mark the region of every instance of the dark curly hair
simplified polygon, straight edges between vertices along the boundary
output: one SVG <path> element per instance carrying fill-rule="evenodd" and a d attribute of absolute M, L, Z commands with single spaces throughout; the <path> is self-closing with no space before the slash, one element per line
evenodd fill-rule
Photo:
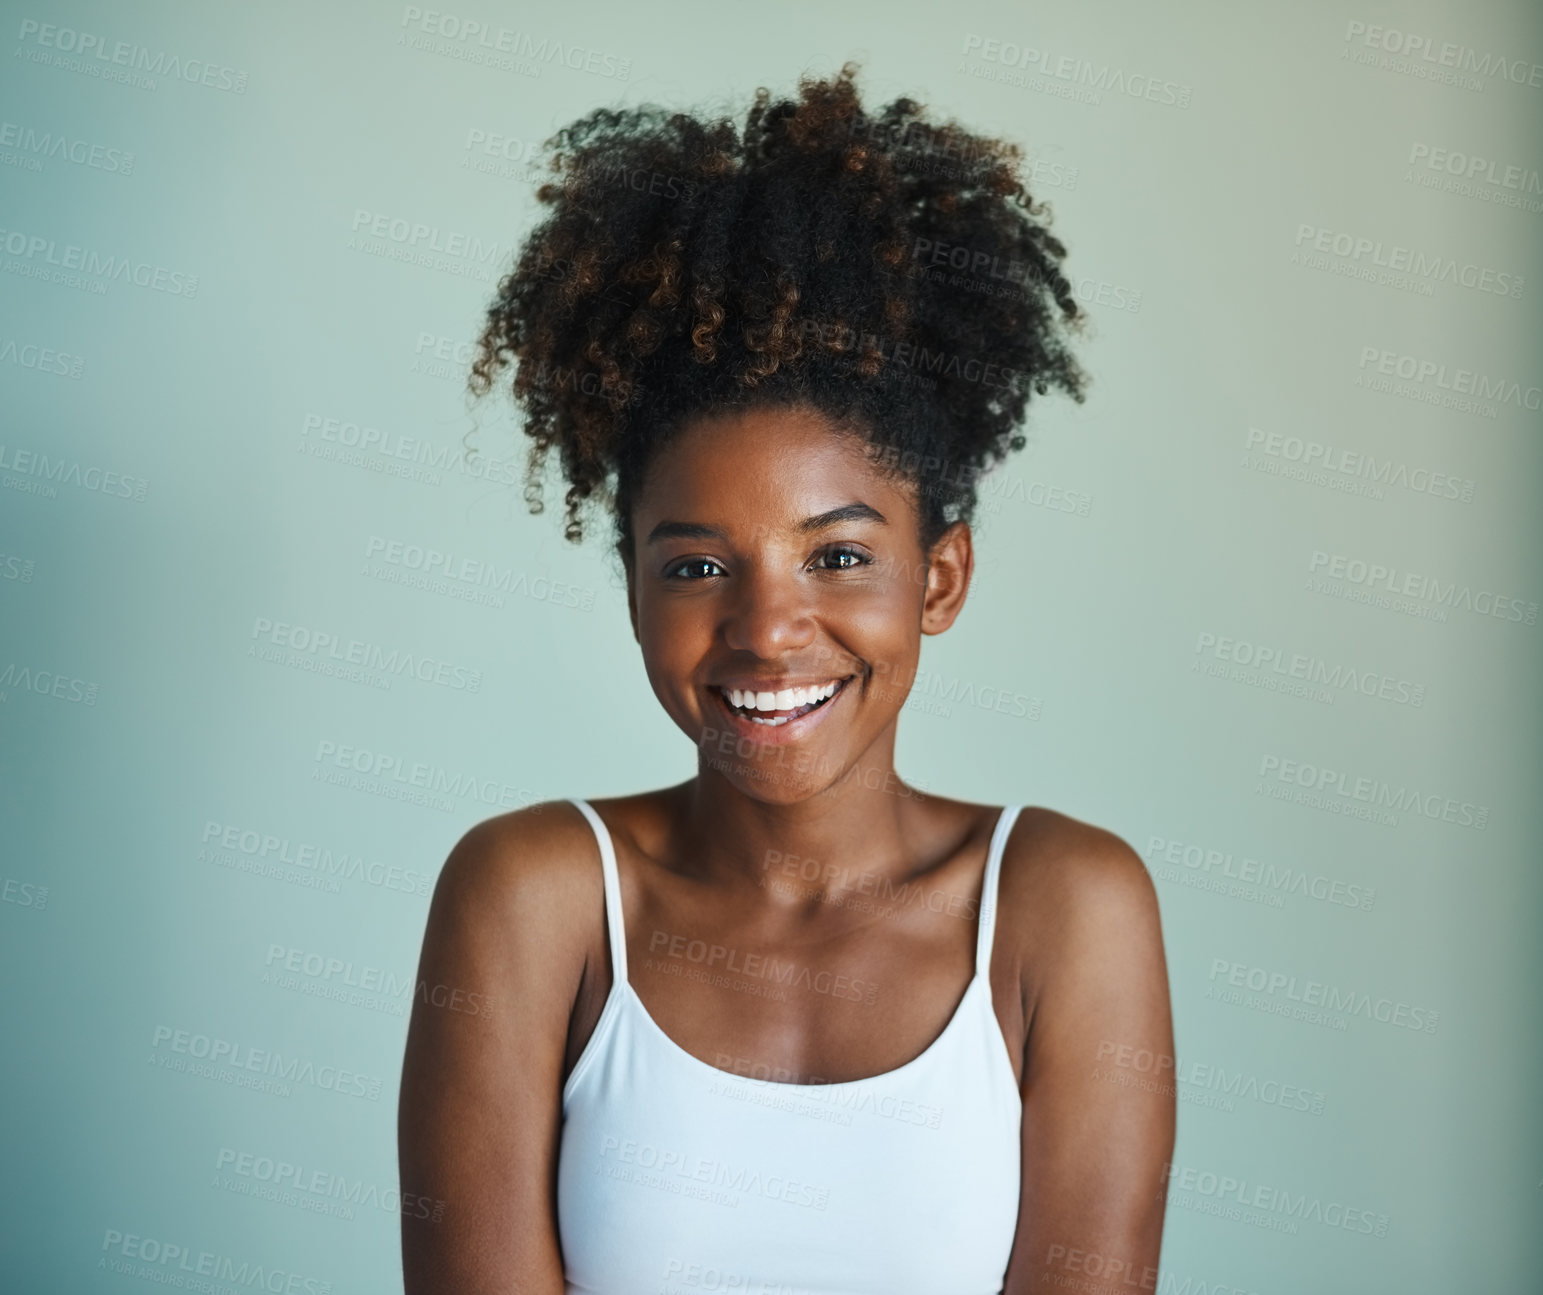
<path fill-rule="evenodd" d="M 631 555 L 631 505 L 653 452 L 692 417 L 762 405 L 811 406 L 871 447 L 880 466 L 916 486 L 923 552 L 952 521 L 973 517 L 977 477 L 1026 443 L 1018 428 L 1030 395 L 1057 386 L 1081 403 L 1088 379 L 1065 346 L 1084 320 L 1059 265 L 1066 252 L 1018 177 L 1021 147 L 925 120 L 925 106 L 901 96 L 872 117 L 862 108 L 849 61 L 833 79 L 800 78 L 798 101 L 776 100 L 759 87 L 740 134 L 729 116 L 709 121 L 650 105 L 624 110 L 596 109 L 544 142 L 557 177 L 536 192 L 553 210 L 531 233 L 488 310 L 467 387 L 480 399 L 515 357 L 512 390 L 531 438 L 524 494 L 532 512 L 542 511 L 541 482 L 548 452 L 557 445 L 567 482 L 565 536 L 582 539 L 581 505 L 616 476 L 610 495 L 619 550 Z"/>

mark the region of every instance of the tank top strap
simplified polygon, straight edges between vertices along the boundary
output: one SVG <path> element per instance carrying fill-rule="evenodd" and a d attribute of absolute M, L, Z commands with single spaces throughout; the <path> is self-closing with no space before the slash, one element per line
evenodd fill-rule
<path fill-rule="evenodd" d="M 627 968 L 624 925 L 621 904 L 618 866 L 610 834 L 602 819 L 587 801 L 576 798 L 569 799 L 585 815 L 595 835 L 601 853 L 606 917 L 614 981 L 618 984 L 627 982 Z"/>
<path fill-rule="evenodd" d="M 976 962 L 976 973 L 989 983 L 989 972 L 995 925 L 1001 861 L 1006 841 L 1022 806 L 1006 806 L 1001 811 L 989 845 L 979 909 Z"/>

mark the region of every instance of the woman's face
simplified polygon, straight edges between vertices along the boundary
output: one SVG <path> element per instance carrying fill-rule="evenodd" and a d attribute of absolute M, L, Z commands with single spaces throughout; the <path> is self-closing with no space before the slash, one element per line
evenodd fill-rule
<path fill-rule="evenodd" d="M 856 767 L 890 771 L 897 717 L 917 668 L 921 635 L 945 631 L 961 609 L 973 567 L 969 528 L 956 522 L 927 554 L 920 547 L 915 489 L 874 466 L 862 442 L 842 433 L 818 411 L 803 407 L 729 412 L 689 423 L 656 453 L 635 495 L 632 518 L 634 552 L 628 567 L 630 611 L 650 683 L 670 718 L 698 745 L 701 776 L 720 775 L 755 799 L 777 803 L 800 801 L 839 782 Z"/>

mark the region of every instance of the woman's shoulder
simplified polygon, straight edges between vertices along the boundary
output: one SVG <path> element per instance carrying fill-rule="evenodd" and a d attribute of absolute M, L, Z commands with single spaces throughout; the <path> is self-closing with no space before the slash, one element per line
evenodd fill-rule
<path fill-rule="evenodd" d="M 465 830 L 448 853 L 436 883 L 436 899 L 468 906 L 519 910 L 527 921 L 545 912 L 561 920 L 562 910 L 586 904 L 599 893 L 602 882 L 595 835 L 578 806 L 568 799 L 554 799 L 535 803 L 485 818 Z"/>
<path fill-rule="evenodd" d="M 1020 811 L 1003 848 L 1000 888 L 1002 912 L 1040 948 L 1049 940 L 1093 936 L 1101 943 L 1119 940 L 1153 924 L 1157 918 L 1157 897 L 1151 876 L 1137 851 L 1115 832 L 1047 807 L 1024 805 Z"/>
<path fill-rule="evenodd" d="M 441 874 L 447 885 L 508 894 L 567 894 L 584 904 L 599 894 L 602 883 L 599 835 L 579 805 L 586 805 L 598 816 L 604 836 L 615 846 L 632 847 L 639 838 L 650 838 L 664 828 L 671 803 L 679 789 L 672 787 L 622 796 L 554 798 L 488 817 L 466 830 L 449 854 Z"/>
<path fill-rule="evenodd" d="M 1010 857 L 1019 871 L 1033 871 L 1066 884 L 1127 876 L 1147 876 L 1146 867 L 1133 847 L 1113 831 L 1065 813 L 1037 805 L 1021 805 L 1004 850 L 1004 866 Z"/>
<path fill-rule="evenodd" d="M 1071 1078 L 1107 1040 L 1150 1040 L 1153 1051 L 1172 1051 L 1165 948 L 1156 889 L 1141 856 L 1116 833 L 1068 815 L 1037 806 L 1023 808 L 1004 856 L 996 931 L 1018 984 L 1026 1038 L 1037 1041 L 1038 1065 L 1043 1073 L 1055 1070 Z"/>

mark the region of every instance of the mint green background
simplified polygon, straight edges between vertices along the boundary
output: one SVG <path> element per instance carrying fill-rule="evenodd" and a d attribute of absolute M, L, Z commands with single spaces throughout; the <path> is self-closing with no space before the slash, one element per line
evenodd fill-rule
<path fill-rule="evenodd" d="M 1374 13 L 1320 3 L 1249 13 L 1224 4 L 790 6 L 767 10 L 679 2 L 559 13 L 483 6 L 451 12 L 631 60 L 627 80 L 548 65 L 534 78 L 399 45 L 401 5 L 5 5 L 0 122 L 134 153 L 130 175 L 0 147 L 0 340 L 81 357 L 79 378 L 0 361 L 6 460 L 28 449 L 147 479 L 143 502 L 62 486 L 56 497 L 0 492 L 0 663 L 98 684 L 95 705 L 1 688 L 3 879 L 47 904 L 0 903 L 4 1018 L 0 1267 L 11 1290 L 134 1291 L 141 1281 L 100 1267 L 109 1228 L 370 1293 L 400 1288 L 395 1217 L 380 1208 L 337 1219 L 213 1186 L 222 1147 L 393 1187 L 395 1092 L 406 1019 L 263 984 L 272 944 L 413 975 L 427 899 L 352 879 L 327 892 L 199 860 L 206 822 L 245 827 L 426 875 L 488 806 L 465 796 L 435 810 L 316 781 L 318 743 L 332 741 L 508 783 L 520 800 L 616 794 L 689 776 L 694 755 L 651 696 L 603 547 L 562 541 L 555 489 L 545 516 L 529 517 L 516 490 L 454 474 L 425 485 L 300 453 L 306 416 L 336 417 L 453 448 L 475 422 L 489 454 L 522 454 L 497 407 L 468 414 L 456 372 L 413 372 L 419 334 L 465 342 L 534 205 L 526 180 L 469 168 L 472 129 L 534 142 L 597 104 L 733 102 L 859 56 L 869 105 L 906 93 L 1029 150 L 1078 274 L 1141 291 L 1139 311 L 1094 307 L 1089 403 L 1042 402 L 979 527 L 980 582 L 963 617 L 922 659 L 944 693 L 992 686 L 1039 699 L 1036 720 L 947 700 L 907 715 L 898 764 L 920 786 L 987 802 L 1046 804 L 1119 831 L 1156 867 L 1155 836 L 1376 889 L 1370 913 L 1288 895 L 1279 909 L 1159 878 L 1180 1058 L 1325 1093 L 1321 1116 L 1239 1099 L 1231 1112 L 1181 1102 L 1177 1163 L 1389 1216 L 1385 1238 L 1303 1223 L 1295 1236 L 1170 1205 L 1160 1292 L 1433 1292 L 1533 1290 L 1540 1269 L 1539 628 L 1458 612 L 1442 625 L 1307 591 L 1309 554 L 1324 549 L 1539 601 L 1540 417 L 1514 404 L 1485 419 L 1356 386 L 1368 345 L 1539 384 L 1539 213 L 1423 187 L 1403 178 L 1414 143 L 1543 167 L 1543 89 L 1491 79 L 1478 92 L 1355 63 L 1344 31 Z M 1369 499 L 1240 468 L 1248 427 L 1313 438 L 1477 482 L 1468 505 L 1395 489 Z M 1438 283 L 1429 298 L 1290 264 L 1304 222 L 1525 275 L 1520 300 Z M 1272 645 L 1426 684 L 1419 709 L 1343 691 L 1322 704 L 1191 671 L 1201 631 Z M 476 695 L 401 678 L 384 691 L 249 657 L 259 616 L 433 656 L 485 675 Z M 1409 816 L 1373 825 L 1256 794 L 1264 755 L 1330 767 L 1491 807 L 1485 831 Z M 160 1069 L 156 1027 L 182 1028 L 354 1069 L 382 1081 L 377 1101 L 306 1088 L 277 1097 Z M 1435 1035 L 1357 1018 L 1342 1032 L 1207 999 L 1218 957 L 1439 1010 Z M 372 534 L 489 560 L 587 591 L 592 611 L 525 596 L 482 607 L 361 575 Z M 961 72 L 970 32 L 1192 86 L 1188 109 L 1113 97 L 1095 106 Z M 29 17 L 248 74 L 243 94 L 161 77 L 147 90 L 36 62 Z M 11 230 L 199 276 L 191 299 L 115 281 L 103 295 L 18 274 Z M 437 271 L 349 249 L 361 208 L 498 243 L 484 279 Z M 1463 8 L 1405 5 L 1398 29 L 1543 62 L 1539 12 L 1488 1 Z M 1086 518 L 1029 504 L 1034 482 L 1090 494 Z"/>

